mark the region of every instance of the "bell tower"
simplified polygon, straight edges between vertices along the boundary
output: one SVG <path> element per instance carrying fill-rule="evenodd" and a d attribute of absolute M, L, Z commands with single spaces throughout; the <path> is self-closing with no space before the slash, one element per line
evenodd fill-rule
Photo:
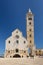
<path fill-rule="evenodd" d="M 28 45 L 32 53 L 32 49 L 34 45 L 34 16 L 30 9 L 29 10 L 26 16 L 26 27 L 27 37 Z"/>

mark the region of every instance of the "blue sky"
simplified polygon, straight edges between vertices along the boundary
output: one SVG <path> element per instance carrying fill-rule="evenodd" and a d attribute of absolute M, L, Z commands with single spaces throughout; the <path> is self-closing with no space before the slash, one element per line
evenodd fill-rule
<path fill-rule="evenodd" d="M 23 34 L 24 37 L 26 37 L 26 12 L 27 14 L 29 7 L 31 9 L 34 14 L 34 33 L 35 37 L 34 35 L 35 43 L 36 47 L 39 48 L 43 48 L 43 0 L 0 0 L 0 54 L 3 54 L 5 49 L 5 40 L 11 35 L 12 31 L 13 31 L 17 28 L 21 30 Z"/>

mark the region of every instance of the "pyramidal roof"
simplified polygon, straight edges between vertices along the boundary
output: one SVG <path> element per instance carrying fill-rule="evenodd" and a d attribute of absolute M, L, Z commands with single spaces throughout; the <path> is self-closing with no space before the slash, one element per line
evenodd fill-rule
<path fill-rule="evenodd" d="M 32 13 L 32 12 L 30 8 L 29 9 L 29 13 L 33 14 Z"/>

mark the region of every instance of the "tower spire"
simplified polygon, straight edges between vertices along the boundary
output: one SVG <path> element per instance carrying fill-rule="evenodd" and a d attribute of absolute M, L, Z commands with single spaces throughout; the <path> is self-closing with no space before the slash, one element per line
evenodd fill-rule
<path fill-rule="evenodd" d="M 29 13 L 33 14 L 32 13 L 32 12 L 30 8 L 29 9 Z"/>

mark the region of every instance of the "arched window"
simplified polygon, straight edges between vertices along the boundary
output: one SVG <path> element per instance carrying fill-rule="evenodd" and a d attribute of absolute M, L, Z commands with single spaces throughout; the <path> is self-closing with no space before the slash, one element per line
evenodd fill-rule
<path fill-rule="evenodd" d="M 26 51 L 23 52 L 26 53 Z"/>
<path fill-rule="evenodd" d="M 24 41 L 24 45 L 26 42 L 27 41 Z"/>
<path fill-rule="evenodd" d="M 31 39 L 30 42 L 31 43 L 32 43 Z"/>
<path fill-rule="evenodd" d="M 29 29 L 30 32 L 32 29 Z"/>
<path fill-rule="evenodd" d="M 16 40 L 17 45 L 19 42 L 19 40 Z"/>
<path fill-rule="evenodd" d="M 19 35 L 16 35 L 16 38 L 19 38 Z"/>
<path fill-rule="evenodd" d="M 32 37 L 31 33 L 29 36 Z"/>
<path fill-rule="evenodd" d="M 10 45 L 10 40 L 8 42 Z"/>
<path fill-rule="evenodd" d="M 18 48 L 17 50 L 16 48 L 16 53 L 19 52 Z"/>
<path fill-rule="evenodd" d="M 32 18 L 28 18 L 28 20 L 32 20 Z"/>

